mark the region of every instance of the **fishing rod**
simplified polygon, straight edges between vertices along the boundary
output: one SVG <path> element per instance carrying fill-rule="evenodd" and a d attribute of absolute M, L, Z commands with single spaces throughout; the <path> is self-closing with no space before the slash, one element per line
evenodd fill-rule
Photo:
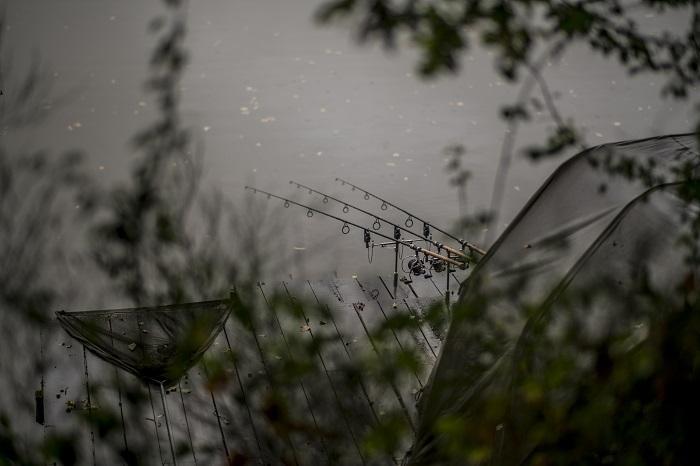
<path fill-rule="evenodd" d="M 315 193 L 323 197 L 323 202 L 326 203 L 331 200 L 339 204 L 343 205 L 343 212 L 348 213 L 350 209 L 360 212 L 375 219 L 375 221 L 372 226 L 375 231 L 382 227 L 380 221 L 388 224 L 418 238 L 422 237 L 409 229 L 413 224 L 413 221 L 405 223 L 408 228 L 405 228 L 377 215 L 351 204 L 292 180 L 288 183 L 296 185 L 296 188 L 308 190 L 309 194 Z M 462 251 L 458 250 L 436 241 L 433 241 L 431 237 L 426 236 L 424 240 L 438 248 L 438 253 L 443 249 L 452 254 L 469 261 L 471 259 Z"/>
<path fill-rule="evenodd" d="M 370 247 L 371 238 L 371 234 L 388 240 L 394 242 L 395 246 L 394 275 L 393 274 L 394 294 L 395 297 L 398 284 L 398 262 L 399 244 L 409 248 L 415 252 L 417 257 L 420 253 L 445 262 L 449 271 L 449 265 L 453 265 L 461 269 L 465 269 L 467 264 L 415 245 L 405 240 L 401 239 L 401 229 L 394 227 L 393 238 L 377 231 L 372 231 L 368 228 L 363 226 L 304 204 L 292 200 L 254 187 L 245 186 L 246 190 L 267 195 L 268 199 L 275 198 L 284 201 L 284 206 L 287 207 L 294 205 L 307 209 L 307 217 L 311 218 L 316 213 L 343 223 L 341 232 L 345 234 L 349 233 L 351 226 L 363 231 L 363 237 L 366 249 Z"/>
<path fill-rule="evenodd" d="M 369 235 L 373 234 L 379 237 L 389 240 L 393 243 L 397 242 L 402 245 L 411 249 L 415 252 L 424 254 L 451 264 L 464 269 L 466 264 L 445 256 L 412 244 L 412 242 L 398 238 L 389 236 L 370 229 L 366 227 L 298 202 L 268 192 L 254 187 L 245 186 L 246 190 L 254 191 L 252 193 L 259 193 L 284 201 L 285 208 L 291 205 L 295 205 L 307 209 L 307 217 L 311 218 L 315 212 L 345 224 L 341 230 L 345 234 L 349 233 L 349 227 L 354 227 L 366 233 L 365 238 L 367 248 L 372 238 L 367 239 Z"/>
<path fill-rule="evenodd" d="M 387 210 L 389 206 L 409 216 L 408 217 L 405 223 L 412 225 L 414 219 L 423 223 L 423 236 L 427 238 L 430 234 L 430 227 L 450 238 L 456 241 L 461 245 L 462 249 L 467 248 L 471 251 L 478 253 L 482 256 L 486 254 L 486 251 L 471 243 L 455 236 L 427 221 L 386 200 L 350 182 L 336 176 L 335 181 L 339 181 L 343 186 L 348 185 L 352 187 L 352 190 L 358 190 L 364 193 L 364 198 L 367 200 L 374 198 L 382 202 L 381 207 L 380 205 L 381 210 Z"/>

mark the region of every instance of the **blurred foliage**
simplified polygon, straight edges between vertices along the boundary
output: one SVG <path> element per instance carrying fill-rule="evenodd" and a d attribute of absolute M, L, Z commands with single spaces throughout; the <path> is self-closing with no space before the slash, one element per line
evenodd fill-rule
<path fill-rule="evenodd" d="M 478 42 L 496 53 L 496 68 L 503 78 L 512 81 L 518 80 L 535 61 L 536 53 L 548 48 L 549 58 L 553 58 L 575 44 L 584 44 L 597 53 L 615 60 L 631 74 L 656 73 L 668 79 L 662 93 L 681 98 L 687 97 L 689 89 L 698 83 L 700 60 L 697 43 L 700 24 L 696 1 L 648 0 L 628 3 L 616 0 L 559 1 L 541 0 L 449 0 L 445 1 L 331 0 L 324 3 L 317 12 L 317 20 L 327 22 L 350 15 L 356 20 L 359 39 L 364 41 L 378 39 L 390 48 L 405 37 L 422 52 L 418 70 L 426 77 L 459 72 L 464 54 Z M 687 12 L 688 29 L 648 32 L 639 27 L 639 19 L 650 13 Z M 519 114 L 525 115 L 525 108 Z"/>
<path fill-rule="evenodd" d="M 158 35 L 147 88 L 158 102 L 159 118 L 135 137 L 133 147 L 139 153 L 129 182 L 111 190 L 90 184 L 75 153 L 53 160 L 43 153 L 11 157 L 0 143 L 0 310 L 6 344 L 40 345 L 42 355 L 18 366 L 0 358 L 4 391 L 19 401 L 0 406 L 0 464 L 97 464 L 90 443 L 98 442 L 102 456 L 127 464 L 169 463 L 166 438 L 154 443 L 165 421 L 154 406 L 153 387 L 115 370 L 114 375 L 91 381 L 86 399 L 59 394 L 80 424 L 64 428 L 42 426 L 41 436 L 26 435 L 27 426 L 13 418 L 19 412 L 30 413 L 38 374 L 51 364 L 43 359 L 43 341 L 13 333 L 29 320 L 42 332 L 61 289 L 46 276 L 56 276 L 55 255 L 63 243 L 49 241 L 61 223 L 72 219 L 60 202 L 76 205 L 92 240 L 88 249 L 115 292 L 135 305 L 171 304 L 227 295 L 231 286 L 231 317 L 218 347 L 198 361 L 183 361 L 177 372 L 188 374 L 167 390 L 171 405 L 189 406 L 187 432 L 174 447 L 179 460 L 207 464 L 257 464 L 265 459 L 282 464 L 413 464 L 415 431 L 439 439 L 431 443 L 430 464 L 692 464 L 700 360 L 697 274 L 700 221 L 697 212 L 699 191 L 692 166 L 679 167 L 680 191 L 687 203 L 687 227 L 677 242 L 687 250 L 685 279 L 673 290 L 657 290 L 642 282 L 633 295 L 622 295 L 602 279 L 586 289 L 559 295 L 556 316 L 550 302 L 517 301 L 516 312 L 526 327 L 510 347 L 512 323 L 489 311 L 528 286 L 525 281 L 514 281 L 512 288 L 490 296 L 476 279 L 468 283 L 470 293 L 448 310 L 440 301 L 413 313 L 391 308 L 379 324 L 364 326 L 364 307 L 382 305 L 373 294 L 351 307 L 362 322 L 362 345 L 342 333 L 338 315 L 320 300 L 306 301 L 289 289 L 269 291 L 261 281 L 263 237 L 277 235 L 258 224 L 259 209 L 251 208 L 249 225 L 216 194 L 200 192 L 201 143 L 179 118 L 179 82 L 186 67 L 184 4 L 169 0 L 168 15 L 154 19 L 149 28 Z M 391 47 L 405 34 L 424 53 L 419 68 L 426 77 L 459 70 L 461 54 L 476 40 L 497 51 L 497 68 L 504 78 L 517 81 L 527 72 L 518 101 L 501 112 L 509 124 L 528 120 L 532 109 L 547 108 L 557 124 L 545 145 L 528 149 L 533 158 L 551 156 L 579 142 L 578 132 L 558 114 L 539 68 L 577 42 L 615 59 L 631 73 L 658 73 L 668 78 L 665 93 L 682 99 L 697 82 L 697 14 L 695 2 L 643 1 L 628 6 L 616 1 L 551 2 L 547 1 L 421 1 L 345 0 L 329 2 L 318 13 L 324 22 L 354 12 L 362 39 L 378 38 Z M 464 368 L 448 385 L 435 385 L 427 372 L 433 363 L 431 341 L 444 342 L 452 322 L 467 322 L 474 331 L 474 352 L 449 356 L 463 358 Z M 0 130 L 34 123 L 43 113 L 47 90 L 36 65 L 13 98 L 0 100 Z M 641 11 L 662 11 L 689 7 L 691 28 L 686 35 L 640 33 L 632 18 Z M 462 390 L 469 409 L 433 419 L 426 415 L 428 399 L 443 390 Z M 653 167 L 640 166 L 633 160 L 602 160 L 600 169 L 653 186 L 659 183 Z M 451 147 L 447 169 L 465 210 L 469 176 L 462 147 Z M 587 320 L 601 302 L 621 318 L 598 332 L 586 332 Z M 235 237 L 249 252 L 247 268 L 228 252 L 222 237 Z M 178 347 L 199 348 L 208 336 L 195 324 Z M 488 223 L 494 212 L 463 217 L 462 228 L 478 230 Z M 544 103 L 529 94 L 538 85 Z"/>
<path fill-rule="evenodd" d="M 588 0 L 570 1 L 548 0 L 325 0 L 316 12 L 316 19 L 323 24 L 349 19 L 361 42 L 378 41 L 391 49 L 406 43 L 420 51 L 418 70 L 424 78 L 457 73 L 470 74 L 463 60 L 477 44 L 493 52 L 496 71 L 504 80 L 521 85 L 516 101 L 501 108 L 501 115 L 508 124 L 502 145 L 498 171 L 493 189 L 490 215 L 495 224 L 500 210 L 518 126 L 545 110 L 551 118 L 547 136 L 541 142 L 523 148 L 523 153 L 533 160 L 554 156 L 574 147 L 584 148 L 584 134 L 572 119 L 564 119 L 555 105 L 555 98 L 542 74 L 543 69 L 575 46 L 583 46 L 594 53 L 616 62 L 630 75 L 656 75 L 665 81 L 660 94 L 677 99 L 686 100 L 700 81 L 700 13 L 697 2 L 690 0 L 647 0 L 626 2 L 619 0 Z M 650 24 L 649 18 L 666 15 L 684 16 L 687 26 L 683 28 L 665 28 Z M 694 127 L 700 133 L 700 117 Z M 542 100 L 532 93 L 538 89 Z"/>
<path fill-rule="evenodd" d="M 613 0 L 602 0 L 567 2 L 543 0 L 502 1 L 480 0 L 434 1 L 336 0 L 327 2 L 317 11 L 317 18 L 324 22 L 352 14 L 357 15 L 359 36 L 361 40 L 378 39 L 391 48 L 404 34 L 422 53 L 419 69 L 426 77 L 459 70 L 462 56 L 477 41 L 496 52 L 496 67 L 505 79 L 516 80 L 532 60 L 534 52 L 547 44 L 562 41 L 567 46 L 582 42 L 596 52 L 614 58 L 632 74 L 646 72 L 661 73 L 669 79 L 664 92 L 680 97 L 687 97 L 688 89 L 698 82 L 698 56 L 697 52 L 698 14 L 692 1 L 658 0 L 629 3 Z M 647 13 L 661 14 L 670 10 L 689 10 L 688 31 L 664 31 L 660 33 L 650 33 L 640 30 L 638 18 Z"/>
<path fill-rule="evenodd" d="M 696 291 L 636 289 L 634 296 L 621 296 L 609 287 L 609 278 L 605 277 L 587 287 L 559 296 L 555 310 L 546 304 L 521 306 L 517 310 L 527 324 L 513 346 L 504 332 L 496 330 L 505 323 L 483 312 L 503 299 L 497 296 L 471 297 L 471 303 L 455 307 L 452 311 L 471 325 L 482 328 L 471 336 L 480 339 L 474 346 L 482 351 L 478 358 L 483 367 L 477 370 L 475 361 L 465 362 L 465 374 L 455 374 L 454 385 L 463 386 L 469 397 L 466 409 L 438 417 L 430 428 L 435 440 L 428 455 L 431 461 L 408 464 L 523 464 L 546 465 L 583 464 L 693 464 L 696 458 L 693 426 L 700 411 L 700 404 L 693 395 L 700 384 L 697 334 L 700 321 Z M 596 312 L 606 317 L 600 328 L 590 328 Z M 471 380 L 468 374 L 483 373 L 483 379 Z M 497 360 L 488 355 L 500 354 L 504 354 Z M 441 387 L 433 385 L 432 390 L 440 393 Z"/>
<path fill-rule="evenodd" d="M 47 367 L 40 341 L 50 319 L 47 311 L 59 300 L 73 294 L 69 281 L 58 278 L 65 276 L 73 245 L 64 240 L 68 224 L 79 229 L 82 187 L 91 183 L 82 166 L 82 154 L 76 151 L 55 155 L 43 150 L 10 151 L 4 136 L 10 132 L 26 130 L 44 119 L 53 105 L 60 105 L 64 97 L 51 96 L 51 84 L 36 56 L 27 70 L 19 73 L 8 58 L 7 44 L 4 37 L 5 27 L 5 13 L 0 11 L 0 87 L 4 91 L 0 97 L 0 282 L 0 337 L 3 343 L 3 355 L 0 359 L 0 390 L 3 394 L 3 402 L 0 406 L 0 464 L 40 464 L 45 459 L 59 460 L 65 464 L 75 464 L 76 445 L 70 433 L 48 436 L 40 443 L 27 442 L 26 433 L 17 417 L 28 412 L 34 417 L 34 396 L 39 373 Z M 33 353 L 16 358 L 18 349 L 25 351 L 28 347 Z"/>
<path fill-rule="evenodd" d="M 135 136 L 133 141 L 134 149 L 144 154 L 135 162 L 130 183 L 107 193 L 98 193 L 92 197 L 99 200 L 97 215 L 101 220 L 94 230 L 96 260 L 112 279 L 113 283 L 134 302 L 152 304 L 183 301 L 219 294 L 230 286 L 233 271 L 217 239 L 223 218 L 220 201 L 214 196 L 197 193 L 201 169 L 202 147 L 191 130 L 182 124 L 179 114 L 179 83 L 187 62 L 187 55 L 183 47 L 185 32 L 185 14 L 179 1 L 166 2 L 172 10 L 170 18 L 159 17 L 151 23 L 151 29 L 160 35 L 151 57 L 151 74 L 146 87 L 158 103 L 159 118 Z M 192 225 L 200 222 L 199 236 L 193 234 Z"/>

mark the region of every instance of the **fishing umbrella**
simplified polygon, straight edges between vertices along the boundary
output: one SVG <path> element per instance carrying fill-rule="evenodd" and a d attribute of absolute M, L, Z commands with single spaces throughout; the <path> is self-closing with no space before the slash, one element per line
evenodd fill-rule
<path fill-rule="evenodd" d="M 578 154 L 564 162 L 539 189 L 487 253 L 462 288 L 459 301 L 446 338 L 419 407 L 419 427 L 407 464 L 519 464 L 530 459 L 544 438 L 531 431 L 541 413 L 527 412 L 520 393 L 545 365 L 543 361 L 565 348 L 554 345 L 536 353 L 537 339 L 542 335 L 555 342 L 558 331 L 565 327 L 563 316 L 574 307 L 582 335 L 599 338 L 634 326 L 640 316 L 618 311 L 639 299 L 640 291 L 651 289 L 666 295 L 685 279 L 684 254 L 678 243 L 689 231 L 688 216 L 700 206 L 690 204 L 680 195 L 681 179 L 692 177 L 700 161 L 696 134 L 684 134 L 600 145 Z M 563 389 L 555 394 L 565 400 L 572 394 Z M 604 297 L 592 296 L 590 290 L 605 290 Z M 555 396 L 533 390 L 532 397 Z M 559 372 L 566 379 L 566 369 Z"/>

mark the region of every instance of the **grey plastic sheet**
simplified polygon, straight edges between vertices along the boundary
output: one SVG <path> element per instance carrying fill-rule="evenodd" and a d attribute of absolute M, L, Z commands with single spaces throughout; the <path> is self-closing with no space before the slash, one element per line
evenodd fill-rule
<path fill-rule="evenodd" d="M 407 464 L 463 464 L 445 453 L 445 436 L 440 423 L 449 418 L 466 419 L 477 415 L 487 399 L 503 399 L 503 413 L 491 426 L 491 440 L 476 440 L 489 445 L 487 464 L 520 464 L 536 446 L 523 441 L 528 425 L 519 419 L 517 401 L 511 396 L 513 388 L 523 379 L 522 370 L 537 371 L 532 349 L 528 347 L 528 333 L 534 325 L 556 326 L 557 318 L 572 305 L 564 297 L 571 293 L 594 289 L 611 291 L 605 297 L 578 311 L 585 314 L 581 331 L 598 332 L 635 325 L 634 316 L 623 316 L 615 311 L 635 299 L 641 286 L 651 286 L 661 293 L 672 291 L 683 278 L 683 253 L 679 247 L 679 239 L 686 231 L 689 212 L 698 209 L 678 196 L 678 179 L 696 176 L 698 163 L 697 134 L 684 134 L 601 145 L 577 154 L 562 164 L 535 194 L 484 257 L 462 288 L 457 312 L 452 322 L 419 407 L 419 428 Z M 535 314 L 524 312 L 527 307 L 537 309 Z"/>

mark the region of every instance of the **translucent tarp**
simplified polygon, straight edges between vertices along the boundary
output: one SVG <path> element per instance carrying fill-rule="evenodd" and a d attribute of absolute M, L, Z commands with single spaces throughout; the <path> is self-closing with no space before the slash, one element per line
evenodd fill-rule
<path fill-rule="evenodd" d="M 230 312 L 230 303 L 226 300 L 215 300 L 195 303 L 126 309 L 77 312 L 57 311 L 57 318 L 65 330 L 96 356 L 135 375 L 144 381 L 167 386 L 175 384 L 199 359 L 210 346 L 223 327 Z"/>
<path fill-rule="evenodd" d="M 677 195 L 675 182 L 684 168 L 694 173 L 700 159 L 697 152 L 697 135 L 687 134 L 601 145 L 580 153 L 562 164 L 532 198 L 484 257 L 461 290 L 459 306 L 467 311 L 453 320 L 419 407 L 419 427 L 408 464 L 464 464 L 446 454 L 445 435 L 450 425 L 444 420 L 477 418 L 489 408 L 484 400 L 500 399 L 505 407 L 501 416 L 491 413 L 481 431 L 464 433 L 464 444 L 489 445 L 483 458 L 473 460 L 475 464 L 520 464 L 535 446 L 523 441 L 529 425 L 520 418 L 517 403 L 512 391 L 521 379 L 523 367 L 533 372 L 532 353 L 525 351 L 528 329 L 535 325 L 554 325 L 555 318 L 572 304 L 561 299 L 563 291 L 605 289 L 607 299 L 579 310 L 585 315 L 581 332 L 632 326 L 629 316 L 615 314 L 621 302 L 628 306 L 642 286 L 670 292 L 683 277 L 683 256 L 677 242 L 685 227 L 690 206 Z M 534 316 L 524 312 L 529 307 L 538 311 Z M 488 431 L 488 439 L 477 437 Z"/>

